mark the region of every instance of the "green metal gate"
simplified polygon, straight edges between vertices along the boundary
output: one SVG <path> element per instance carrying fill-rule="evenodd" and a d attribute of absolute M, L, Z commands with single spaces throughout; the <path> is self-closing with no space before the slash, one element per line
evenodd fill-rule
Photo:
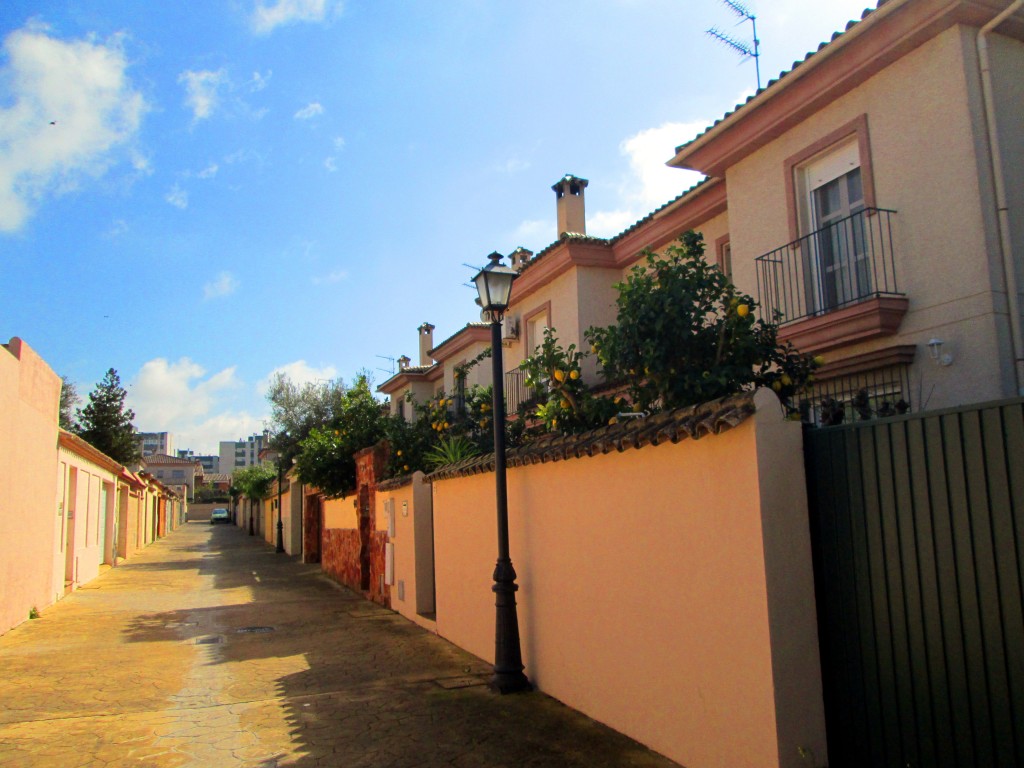
<path fill-rule="evenodd" d="M 844 426 L 806 430 L 805 448 L 831 768 L 858 766 L 910 768 L 1024 766 L 1024 404 L 1024 399 L 1000 402 Z"/>

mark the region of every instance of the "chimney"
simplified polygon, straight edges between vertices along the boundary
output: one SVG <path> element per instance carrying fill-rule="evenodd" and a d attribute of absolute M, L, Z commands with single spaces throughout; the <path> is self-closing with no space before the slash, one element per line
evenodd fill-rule
<path fill-rule="evenodd" d="M 533 256 L 533 252 L 521 246 L 515 249 L 510 255 L 511 265 L 517 272 L 522 270 L 532 257 Z"/>
<path fill-rule="evenodd" d="M 566 232 L 586 235 L 584 195 L 584 190 L 588 184 L 587 180 L 567 174 L 551 187 L 556 194 L 557 220 L 557 235 L 560 239 Z"/>
<path fill-rule="evenodd" d="M 432 360 L 429 353 L 433 346 L 433 331 L 436 327 L 426 322 L 418 327 L 419 335 L 419 346 L 420 358 L 419 365 L 424 366 L 428 366 L 432 364 Z"/>
<path fill-rule="evenodd" d="M 405 355 L 403 355 L 397 359 L 400 372 L 408 368 L 411 361 L 409 357 Z"/>

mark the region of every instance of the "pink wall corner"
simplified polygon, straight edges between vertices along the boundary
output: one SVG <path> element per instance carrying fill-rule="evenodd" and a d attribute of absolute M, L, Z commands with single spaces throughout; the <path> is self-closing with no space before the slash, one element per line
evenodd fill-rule
<path fill-rule="evenodd" d="M 20 339 L 14 337 L 0 352 L 0 434 L 5 436 L 0 442 L 0 508 L 7 513 L 0 516 L 0 634 L 25 620 L 33 607 L 41 609 L 53 602 L 57 590 L 53 582 L 54 560 L 60 553 L 54 526 L 57 495 L 57 444 L 60 379 L 34 351 Z"/>

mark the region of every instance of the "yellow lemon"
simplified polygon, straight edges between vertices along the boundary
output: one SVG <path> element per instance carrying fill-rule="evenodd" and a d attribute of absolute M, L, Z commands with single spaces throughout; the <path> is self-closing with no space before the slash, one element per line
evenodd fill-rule
<path fill-rule="evenodd" d="M 749 306 L 746 304 L 739 304 L 736 308 L 737 315 L 740 317 L 746 317 L 749 313 Z"/>
<path fill-rule="evenodd" d="M 404 471 L 408 471 L 409 470 L 409 466 L 408 465 L 404 465 L 403 468 Z"/>
<path fill-rule="evenodd" d="M 778 392 L 781 390 L 782 386 L 780 381 L 777 380 L 773 382 L 771 386 L 774 391 Z"/>
<path fill-rule="evenodd" d="M 813 358 L 813 361 L 816 366 L 820 366 L 825 364 L 825 359 L 823 355 L 818 355 Z"/>
<path fill-rule="evenodd" d="M 552 419 L 551 422 L 552 429 L 553 428 L 557 427 L 557 419 Z"/>
<path fill-rule="evenodd" d="M 403 455 L 401 450 L 398 450 L 396 453 L 397 456 L 400 457 Z"/>
<path fill-rule="evenodd" d="M 783 374 L 781 377 L 781 381 L 784 386 L 789 386 L 793 383 L 791 377 L 787 374 Z"/>
<path fill-rule="evenodd" d="M 443 425 L 443 428 L 447 429 L 450 426 L 448 422 L 446 420 Z"/>
<path fill-rule="evenodd" d="M 575 370 L 572 370 L 569 375 L 570 379 L 575 380 L 579 379 L 580 375 L 579 371 Z"/>
<path fill-rule="evenodd" d="M 556 369 L 554 372 L 554 378 L 559 382 L 564 381 L 565 377 L 565 372 L 560 369 Z"/>
<path fill-rule="evenodd" d="M 617 423 L 618 423 L 618 421 L 617 417 L 613 416 L 608 421 L 608 425 L 613 425 Z"/>

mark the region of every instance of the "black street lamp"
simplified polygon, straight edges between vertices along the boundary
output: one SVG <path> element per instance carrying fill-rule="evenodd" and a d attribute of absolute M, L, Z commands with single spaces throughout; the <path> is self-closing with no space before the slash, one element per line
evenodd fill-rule
<path fill-rule="evenodd" d="M 493 418 L 498 536 L 498 557 L 493 575 L 494 583 L 492 589 L 496 596 L 496 628 L 494 674 L 490 685 L 502 694 L 533 690 L 523 671 L 515 594 L 518 588 L 515 582 L 516 576 L 509 553 L 505 442 L 505 411 L 503 387 L 504 376 L 502 354 L 501 323 L 502 317 L 509 304 L 512 283 L 518 275 L 513 269 L 500 264 L 502 256 L 496 252 L 489 255 L 490 261 L 474 278 L 482 311 L 482 318 L 487 318 L 491 324 L 493 387 Z"/>

